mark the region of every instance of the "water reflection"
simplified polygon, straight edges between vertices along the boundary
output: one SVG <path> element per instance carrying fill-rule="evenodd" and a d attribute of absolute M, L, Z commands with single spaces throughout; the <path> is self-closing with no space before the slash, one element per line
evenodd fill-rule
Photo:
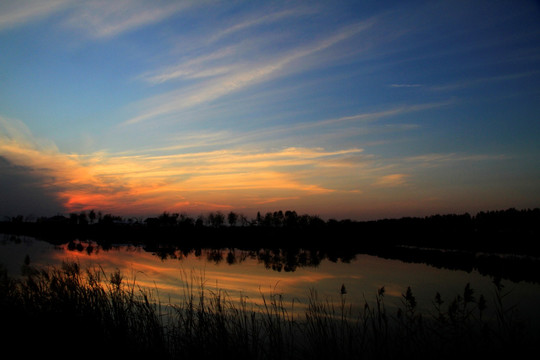
<path fill-rule="evenodd" d="M 58 266 L 63 261 L 76 261 L 83 267 L 98 267 L 108 274 L 119 270 L 129 278 L 136 280 L 138 286 L 154 291 L 163 303 L 174 303 L 184 295 L 188 284 L 195 282 L 208 288 L 225 290 L 234 301 L 243 296 L 256 303 L 261 303 L 261 296 L 273 293 L 283 294 L 286 301 L 295 302 L 297 310 L 302 310 L 310 288 L 318 291 L 321 298 L 339 299 L 343 284 L 347 288 L 347 300 L 359 306 L 366 300 L 371 301 L 381 287 L 385 288 L 388 306 L 402 303 L 402 295 L 409 286 L 413 289 L 420 307 L 431 308 L 434 296 L 438 291 L 445 300 L 462 293 L 465 284 L 470 283 L 473 289 L 489 297 L 493 290 L 493 277 L 487 276 L 471 266 L 465 271 L 458 270 L 443 266 L 430 266 L 414 260 L 417 253 L 412 248 L 405 260 L 397 260 L 397 254 L 388 253 L 347 255 L 312 249 L 214 249 L 167 247 L 150 247 L 130 245 L 99 244 L 91 241 L 75 241 L 55 245 L 27 237 L 16 238 L 4 237 L 1 242 L 0 263 L 4 264 L 13 275 L 19 272 L 27 254 L 33 266 Z M 519 301 L 528 309 L 527 314 L 540 319 L 536 305 L 540 299 L 540 287 L 538 283 L 519 281 L 505 281 L 507 288 L 512 290 L 510 301 Z M 432 255 L 430 262 L 437 264 L 450 263 L 450 254 Z"/>
<path fill-rule="evenodd" d="M 540 284 L 540 259 L 532 257 L 503 254 L 487 254 L 463 251 L 434 249 L 405 246 L 397 247 L 365 248 L 362 253 L 376 256 L 387 259 L 396 259 L 410 263 L 422 263 L 441 269 L 459 270 L 468 272 L 477 271 L 483 275 L 515 282 L 526 281 Z M 354 261 L 358 254 L 348 251 L 295 248 L 262 248 L 242 249 L 224 248 L 205 249 L 189 247 L 181 247 L 168 245 L 154 246 L 144 245 L 142 248 L 163 260 L 181 260 L 190 257 L 205 257 L 207 262 L 218 264 L 224 262 L 230 265 L 243 263 L 248 260 L 256 260 L 266 268 L 280 272 L 295 272 L 298 268 L 317 267 L 324 261 L 347 263 Z M 77 240 L 68 242 L 67 249 L 71 251 L 84 251 L 90 254 L 95 250 L 99 249 L 107 251 L 116 247 L 109 243 L 101 244 Z"/>
<path fill-rule="evenodd" d="M 241 249 L 214 249 L 186 248 L 168 247 L 164 246 L 153 248 L 143 247 L 145 250 L 150 251 L 162 260 L 175 259 L 182 260 L 190 256 L 199 257 L 204 256 L 209 263 L 219 264 L 223 262 L 227 263 L 228 265 L 241 264 L 249 260 L 256 260 L 266 268 L 280 272 L 295 272 L 298 268 L 309 267 L 318 267 L 322 261 L 326 259 L 335 262 L 341 262 L 348 263 L 355 258 L 355 255 L 335 257 L 331 257 L 325 252 L 319 250 L 292 248 L 294 249 Z M 72 245 L 72 248 L 77 248 L 78 251 L 82 251 L 86 248 L 79 241 L 77 245 Z"/>

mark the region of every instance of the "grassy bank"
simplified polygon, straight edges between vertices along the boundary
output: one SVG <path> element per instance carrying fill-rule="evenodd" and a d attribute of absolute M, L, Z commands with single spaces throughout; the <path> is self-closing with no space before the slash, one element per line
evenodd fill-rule
<path fill-rule="evenodd" d="M 0 303 L 3 329 L 8 330 L 2 338 L 5 353 L 12 351 L 21 356 L 44 355 L 72 357 L 184 359 L 224 358 L 241 359 L 352 359 L 455 358 L 460 356 L 505 354 L 511 356 L 526 353 L 537 336 L 519 321 L 513 308 L 505 308 L 503 288 L 496 287 L 493 302 L 478 295 L 467 285 L 462 295 L 447 301 L 435 294 L 432 312 L 419 314 L 415 297 L 410 288 L 404 291 L 399 309 L 386 310 L 384 287 L 360 308 L 347 302 L 347 289 L 343 287 L 337 302 L 320 299 L 314 289 L 310 294 L 306 310 L 300 313 L 285 304 L 280 294 L 261 298 L 261 305 L 254 305 L 245 298 L 233 302 L 221 289 L 206 289 L 202 280 L 190 279 L 181 302 L 174 304 L 162 304 L 152 292 L 139 287 L 135 280 L 126 279 L 119 271 L 107 275 L 100 268 L 82 269 L 76 263 L 66 263 L 60 268 L 35 269 L 29 266 L 23 266 L 24 277 L 12 278 L 3 270 L 0 275 Z"/>

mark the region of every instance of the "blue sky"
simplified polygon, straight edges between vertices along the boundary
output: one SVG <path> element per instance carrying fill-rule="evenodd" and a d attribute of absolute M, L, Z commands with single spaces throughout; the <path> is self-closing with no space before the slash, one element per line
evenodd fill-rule
<path fill-rule="evenodd" d="M 538 2 L 446 1 L 331 1 L 94 1 L 48 0 L 0 2 L 0 184 L 4 189 L 0 215 L 41 215 L 96 209 L 121 215 L 145 216 L 167 211 L 195 214 L 211 211 L 238 211 L 252 217 L 256 212 L 289 209 L 329 217 L 364 219 L 539 206 L 540 202 L 540 6 Z"/>

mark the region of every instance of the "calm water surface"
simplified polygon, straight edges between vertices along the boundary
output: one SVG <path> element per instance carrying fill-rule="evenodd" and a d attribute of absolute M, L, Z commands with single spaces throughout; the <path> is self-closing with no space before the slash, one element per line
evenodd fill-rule
<path fill-rule="evenodd" d="M 402 293 L 411 287 L 421 309 L 432 309 L 432 300 L 438 291 L 447 302 L 462 292 L 468 282 L 478 294 L 483 294 L 488 301 L 493 298 L 494 290 L 493 279 L 474 271 L 470 272 L 435 268 L 425 264 L 406 263 L 399 260 L 390 260 L 368 255 L 356 255 L 350 262 L 332 261 L 325 259 L 310 265 L 309 259 L 291 269 L 278 262 L 275 252 L 258 253 L 235 250 L 202 250 L 185 254 L 178 250 L 171 253 L 158 255 L 139 246 L 118 245 L 106 250 L 92 242 L 78 242 L 74 244 L 55 245 L 29 237 L 19 237 L 15 240 L 8 236 L 0 235 L 0 261 L 12 277 L 20 274 L 22 265 L 27 254 L 33 266 L 58 266 L 64 261 L 78 261 L 82 267 L 95 266 L 102 268 L 107 274 L 119 269 L 127 280 L 135 280 L 139 286 L 151 289 L 162 303 L 175 303 L 183 296 L 187 284 L 195 281 L 197 286 L 202 282 L 207 290 L 214 291 L 218 288 L 225 291 L 234 300 L 243 295 L 256 304 L 262 303 L 262 295 L 281 294 L 286 303 L 294 302 L 295 310 L 305 307 L 310 290 L 315 290 L 320 300 L 339 301 L 341 287 L 345 284 L 347 301 L 356 306 L 363 306 L 365 300 L 372 302 L 379 287 L 385 286 L 385 302 L 388 307 L 401 304 Z M 521 316 L 537 326 L 540 318 L 540 285 L 522 281 L 517 283 L 503 280 L 504 289 L 511 291 L 505 300 L 508 306 L 519 305 Z"/>

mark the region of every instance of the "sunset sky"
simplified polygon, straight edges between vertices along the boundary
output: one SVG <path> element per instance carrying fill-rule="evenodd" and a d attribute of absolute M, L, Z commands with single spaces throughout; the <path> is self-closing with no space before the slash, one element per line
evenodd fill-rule
<path fill-rule="evenodd" d="M 538 1 L 158 1 L 127 0 L 105 1 L 48 0 L 32 1 L 1 0 L 0 5 L 0 216 L 36 216 L 94 210 L 124 216 L 150 217 L 166 211 L 195 215 L 212 211 L 235 211 L 251 217 L 260 212 L 291 209 L 328 218 L 368 219 L 515 208 L 540 207 L 540 6 Z"/>

